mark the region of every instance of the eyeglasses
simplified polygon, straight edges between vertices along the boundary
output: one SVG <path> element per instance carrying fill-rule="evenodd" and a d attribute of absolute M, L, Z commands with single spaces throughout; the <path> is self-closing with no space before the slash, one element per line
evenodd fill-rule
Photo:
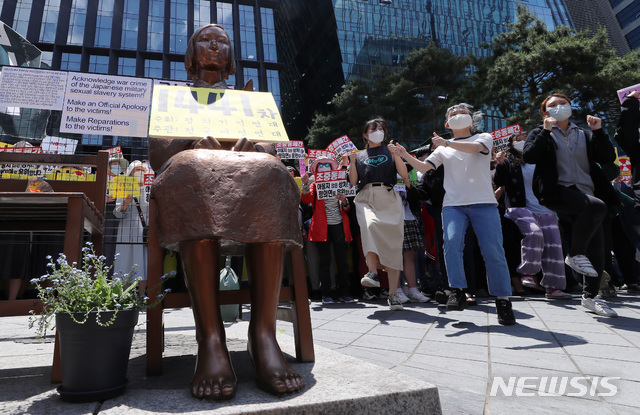
<path fill-rule="evenodd" d="M 332 167 L 331 163 L 319 163 L 318 165 L 319 169 L 321 167 Z"/>

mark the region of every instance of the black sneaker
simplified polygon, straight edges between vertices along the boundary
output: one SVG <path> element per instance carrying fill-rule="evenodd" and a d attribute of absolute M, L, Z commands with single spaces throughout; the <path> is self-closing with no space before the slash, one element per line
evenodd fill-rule
<path fill-rule="evenodd" d="M 458 289 L 452 289 L 451 293 L 448 298 L 446 305 L 447 310 L 455 310 L 462 311 L 466 307 L 467 303 L 465 294 L 462 290 Z"/>
<path fill-rule="evenodd" d="M 496 299 L 496 306 L 498 317 L 498 322 L 502 325 L 512 325 L 516 324 L 516 321 L 513 312 L 512 308 L 512 304 L 510 300 L 500 299 Z"/>
<path fill-rule="evenodd" d="M 444 305 L 447 303 L 448 297 L 445 292 L 441 291 L 437 291 L 436 293 L 435 291 L 434 297 L 437 303 L 443 305 Z"/>
<path fill-rule="evenodd" d="M 638 284 L 628 284 L 627 287 L 627 292 L 635 294 L 640 293 L 640 285 Z"/>

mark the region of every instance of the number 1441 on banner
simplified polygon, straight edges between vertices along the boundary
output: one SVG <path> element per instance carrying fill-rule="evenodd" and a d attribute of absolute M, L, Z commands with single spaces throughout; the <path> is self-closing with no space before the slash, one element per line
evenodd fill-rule
<path fill-rule="evenodd" d="M 289 141 L 275 102 L 271 93 L 230 90 L 218 90 L 180 86 L 154 85 L 150 120 L 149 137 L 167 137 L 197 139 L 210 135 L 220 140 L 234 140 L 245 137 L 250 140 L 258 142 L 274 142 Z"/>

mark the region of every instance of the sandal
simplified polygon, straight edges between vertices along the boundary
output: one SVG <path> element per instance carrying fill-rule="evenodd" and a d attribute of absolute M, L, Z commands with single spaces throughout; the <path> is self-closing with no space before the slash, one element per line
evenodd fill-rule
<path fill-rule="evenodd" d="M 471 293 L 466 293 L 466 301 L 468 306 L 475 306 L 477 305 L 477 301 L 474 295 L 470 294 Z"/>
<path fill-rule="evenodd" d="M 523 275 L 521 278 L 521 283 L 523 287 L 525 287 L 535 289 L 537 288 L 537 285 L 533 277 L 534 276 L 527 275 Z"/>
<path fill-rule="evenodd" d="M 545 294 L 546 298 L 551 299 L 572 299 L 572 295 L 568 293 L 562 291 L 558 289 L 553 289 Z"/>

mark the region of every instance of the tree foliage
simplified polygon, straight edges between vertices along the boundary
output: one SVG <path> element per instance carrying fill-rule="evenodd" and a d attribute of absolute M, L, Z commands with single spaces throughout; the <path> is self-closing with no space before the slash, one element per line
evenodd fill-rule
<path fill-rule="evenodd" d="M 487 47 L 492 51 L 489 57 L 458 56 L 432 43 L 408 56 L 403 69 L 378 69 L 366 77 L 353 79 L 331 100 L 325 112 L 316 114 L 306 139 L 310 148 L 324 148 L 337 137 L 347 134 L 359 148 L 363 145 L 361 129 L 366 120 L 379 115 L 390 121 L 390 137 L 412 149 L 429 141 L 433 131 L 443 134 L 444 114 L 447 106 L 460 102 L 468 102 L 504 120 L 504 125 L 518 123 L 528 130 L 541 122 L 540 104 L 550 93 L 563 93 L 570 97 L 574 106 L 574 120 L 583 119 L 587 113 L 598 115 L 610 126 L 615 124 L 619 115 L 619 104 L 616 91 L 625 87 L 640 83 L 640 52 L 635 51 L 619 58 L 608 42 L 605 30 L 601 28 L 593 35 L 586 32 L 578 32 L 566 26 L 559 26 L 551 31 L 524 6 L 518 4 L 516 21 L 507 25 L 508 30 L 495 37 Z"/>
<path fill-rule="evenodd" d="M 470 61 L 468 57 L 457 56 L 448 50 L 439 48 L 433 43 L 426 47 L 411 53 L 405 63 L 406 67 L 398 70 L 378 69 L 368 76 L 361 78 L 353 78 L 330 102 L 330 109 L 325 113 L 317 113 L 306 139 L 310 148 L 325 148 L 332 140 L 346 133 L 359 148 L 363 147 L 362 127 L 366 121 L 376 116 L 381 116 L 389 121 L 391 139 L 401 142 L 411 148 L 418 146 L 429 139 L 432 131 L 440 131 L 443 127 L 443 115 L 448 103 L 447 98 L 451 93 L 467 84 L 466 71 Z"/>
<path fill-rule="evenodd" d="M 559 26 L 551 31 L 524 6 L 518 5 L 516 22 L 507 25 L 509 30 L 496 36 L 490 46 L 493 56 L 474 59 L 475 70 L 472 79 L 472 95 L 475 102 L 493 107 L 508 124 L 519 123 L 528 129 L 540 123 L 541 117 L 539 110 L 541 102 L 551 93 L 563 93 L 570 97 L 579 117 L 587 113 L 596 114 L 611 123 L 615 121 L 620 110 L 615 90 L 638 83 L 640 64 L 637 51 L 619 59 L 608 42 L 605 29 L 600 28 L 593 36 L 586 32 L 577 32 L 566 26 Z"/>

